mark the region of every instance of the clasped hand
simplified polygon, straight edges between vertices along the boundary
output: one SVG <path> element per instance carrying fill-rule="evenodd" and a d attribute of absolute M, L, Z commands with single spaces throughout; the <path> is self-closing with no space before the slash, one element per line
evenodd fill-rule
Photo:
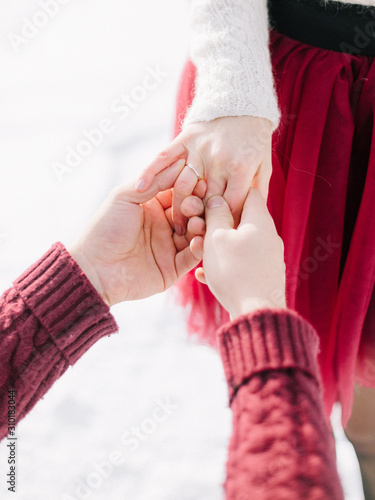
<path fill-rule="evenodd" d="M 203 260 L 203 267 L 196 269 L 196 278 L 207 285 L 233 318 L 261 307 L 285 307 L 285 267 L 283 257 L 283 246 L 262 197 L 256 189 L 250 189 L 244 205 L 240 223 L 236 230 L 231 210 L 223 197 L 217 195 L 210 197 L 206 204 L 202 201 L 206 193 L 206 184 L 198 179 L 192 193 L 181 201 L 181 211 L 188 221 L 186 230 L 183 235 L 178 233 L 172 220 L 173 187 L 185 166 L 185 160 L 180 159 L 156 175 L 151 184 L 144 192 L 139 192 L 131 185 L 115 188 L 93 216 L 84 232 L 68 250 L 106 303 L 111 306 L 122 301 L 141 299 L 164 291 Z"/>

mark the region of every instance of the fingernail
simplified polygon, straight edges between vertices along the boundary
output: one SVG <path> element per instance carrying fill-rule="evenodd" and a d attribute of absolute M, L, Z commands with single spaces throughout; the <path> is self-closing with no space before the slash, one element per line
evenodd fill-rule
<path fill-rule="evenodd" d="M 224 199 L 220 196 L 216 196 L 211 198 L 210 198 L 207 203 L 207 208 L 210 209 L 222 206 L 224 201 Z"/>
<path fill-rule="evenodd" d="M 135 187 L 137 191 L 138 190 L 142 190 L 145 185 L 145 183 L 144 179 L 140 179 L 137 183 Z"/>
<path fill-rule="evenodd" d="M 183 234 L 183 230 L 181 226 L 177 225 L 175 226 L 175 230 L 178 235 L 182 235 Z"/>

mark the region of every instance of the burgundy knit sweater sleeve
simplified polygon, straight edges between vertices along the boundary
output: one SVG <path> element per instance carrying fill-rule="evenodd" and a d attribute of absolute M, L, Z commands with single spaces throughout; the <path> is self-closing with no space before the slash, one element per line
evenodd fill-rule
<path fill-rule="evenodd" d="M 118 330 L 117 325 L 107 306 L 102 300 L 83 272 L 61 243 L 56 243 L 47 253 L 16 280 L 13 287 L 6 291 L 0 298 L 0 440 L 8 434 L 7 421 L 8 391 L 12 389 L 16 390 L 16 422 L 24 417 L 60 376 L 84 354 L 97 340 Z"/>
<path fill-rule="evenodd" d="M 240 318 L 222 328 L 218 334 L 219 346 L 229 390 L 229 399 L 233 414 L 233 430 L 230 443 L 225 487 L 227 500 L 343 500 L 343 493 L 337 471 L 333 433 L 325 415 L 322 396 L 322 388 L 317 364 L 318 338 L 313 328 L 294 312 L 281 310 L 277 311 L 263 310 Z"/>
<path fill-rule="evenodd" d="M 311 326 L 294 313 L 283 311 L 259 311 L 223 327 L 217 337 L 228 383 L 230 403 L 233 411 L 233 433 L 231 438 L 225 487 L 227 500 L 302 500 L 344 499 L 336 468 L 333 436 L 324 413 L 321 388 L 316 359 L 318 344 L 317 336 Z M 7 406 L 8 390 L 16 390 L 16 422 L 24 417 L 60 376 L 84 354 L 97 340 L 119 330 L 109 310 L 79 267 L 61 243 L 57 243 L 45 255 L 14 282 L 14 287 L 5 292 L 0 299 L 0 439 L 7 435 Z"/>

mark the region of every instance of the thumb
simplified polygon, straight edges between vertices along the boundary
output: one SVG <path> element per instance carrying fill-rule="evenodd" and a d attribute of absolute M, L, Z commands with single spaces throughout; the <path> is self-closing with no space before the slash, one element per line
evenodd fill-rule
<path fill-rule="evenodd" d="M 173 187 L 176 180 L 183 169 L 186 163 L 184 159 L 179 159 L 159 173 L 155 177 L 148 189 L 146 191 L 140 192 L 134 187 L 130 185 L 122 186 L 115 188 L 115 194 L 118 194 L 121 199 L 128 202 L 137 204 L 144 203 L 154 198 L 157 194 Z"/>
<path fill-rule="evenodd" d="M 214 231 L 219 228 L 226 229 L 232 229 L 234 226 L 234 222 L 233 217 L 228 204 L 222 196 L 216 195 L 213 196 L 207 201 L 205 214 L 206 222 L 206 234 L 209 235 Z"/>

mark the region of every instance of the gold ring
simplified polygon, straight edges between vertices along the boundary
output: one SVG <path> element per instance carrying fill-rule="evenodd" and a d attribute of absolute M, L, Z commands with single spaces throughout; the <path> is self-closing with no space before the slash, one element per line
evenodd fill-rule
<path fill-rule="evenodd" d="M 194 167 L 189 163 L 187 163 L 186 166 L 190 168 L 196 175 L 198 179 L 199 180 L 203 179 L 202 178 Z"/>

